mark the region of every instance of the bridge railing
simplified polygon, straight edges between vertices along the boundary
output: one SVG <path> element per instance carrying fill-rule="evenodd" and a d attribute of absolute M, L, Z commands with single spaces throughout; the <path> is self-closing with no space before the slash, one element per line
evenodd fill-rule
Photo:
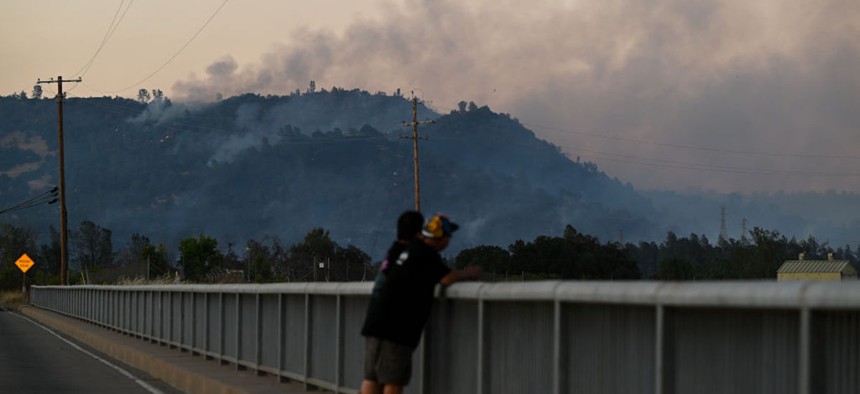
<path fill-rule="evenodd" d="M 412 393 L 860 393 L 860 282 L 603 282 L 551 281 L 510 283 L 462 283 L 438 290 L 437 299 L 421 345 L 415 354 L 412 384 L 406 390 Z M 360 334 L 372 283 L 295 283 L 259 285 L 57 286 L 31 287 L 31 304 L 96 324 L 133 336 L 228 363 L 336 392 L 356 393 L 362 379 L 364 342 Z"/>

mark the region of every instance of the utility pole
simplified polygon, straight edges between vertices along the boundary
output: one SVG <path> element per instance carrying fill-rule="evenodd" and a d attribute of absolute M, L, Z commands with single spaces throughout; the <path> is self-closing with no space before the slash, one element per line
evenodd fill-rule
<path fill-rule="evenodd" d="M 66 201 L 66 192 L 64 170 L 64 148 L 63 125 L 63 103 L 64 99 L 63 86 L 63 82 L 82 82 L 81 78 L 74 80 L 63 80 L 62 76 L 58 76 L 56 80 L 53 79 L 46 81 L 37 80 L 37 84 L 48 83 L 56 83 L 58 87 L 57 101 L 58 105 L 58 149 L 59 171 L 60 206 L 61 226 L 60 230 L 61 240 L 61 285 L 68 285 L 68 256 L 69 252 L 68 243 L 68 231 Z"/>
<path fill-rule="evenodd" d="M 432 124 L 437 122 L 431 120 L 427 120 L 419 122 L 417 120 L 417 106 L 418 100 L 413 91 L 412 108 L 412 122 L 403 122 L 402 126 L 412 126 L 413 130 L 413 134 L 412 137 L 405 136 L 401 136 L 401 138 L 413 139 L 414 178 L 415 200 L 415 210 L 420 212 L 420 192 L 419 169 L 418 146 L 418 140 L 421 139 L 428 140 L 428 137 L 418 137 L 418 126 L 422 124 Z"/>

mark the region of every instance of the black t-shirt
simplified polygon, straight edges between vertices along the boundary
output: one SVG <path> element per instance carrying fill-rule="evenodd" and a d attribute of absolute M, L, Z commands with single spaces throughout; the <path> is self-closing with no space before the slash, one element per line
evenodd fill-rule
<path fill-rule="evenodd" d="M 435 286 L 451 270 L 443 262 L 438 252 L 418 239 L 407 246 L 396 242 L 389 250 L 386 260 L 377 276 L 364 325 L 361 333 L 365 336 L 371 336 L 415 348 L 420 340 L 421 334 L 428 318 L 433 300 Z"/>

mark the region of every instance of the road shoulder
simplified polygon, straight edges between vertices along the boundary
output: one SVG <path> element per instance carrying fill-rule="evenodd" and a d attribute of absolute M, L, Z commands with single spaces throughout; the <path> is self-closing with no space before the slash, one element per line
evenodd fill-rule
<path fill-rule="evenodd" d="M 217 361 L 207 360 L 203 357 L 152 343 L 85 322 L 31 306 L 23 306 L 18 309 L 22 314 L 117 360 L 152 376 L 183 392 L 190 393 L 220 393 L 224 394 L 255 393 L 306 393 L 300 384 L 292 383 L 279 383 L 274 376 L 259 377 L 252 371 L 241 371 L 230 365 L 220 365 Z"/>

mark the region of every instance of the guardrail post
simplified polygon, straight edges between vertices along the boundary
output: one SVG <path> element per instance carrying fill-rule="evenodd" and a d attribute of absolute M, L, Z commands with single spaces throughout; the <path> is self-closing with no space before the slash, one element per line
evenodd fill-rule
<path fill-rule="evenodd" d="M 260 293 L 258 292 L 255 297 L 256 307 L 256 316 L 255 323 L 256 327 L 255 342 L 255 353 L 254 364 L 257 377 L 263 375 L 260 370 L 260 366 L 262 361 L 262 302 Z"/>
<path fill-rule="evenodd" d="M 278 371 L 278 382 L 285 382 L 285 378 L 283 373 L 285 368 L 285 364 L 284 360 L 285 356 L 285 347 L 286 345 L 284 339 L 285 334 L 284 332 L 286 323 L 284 309 L 284 294 L 280 293 L 278 295 L 278 359 L 277 363 Z"/>
<path fill-rule="evenodd" d="M 124 309 L 123 313 L 124 313 L 123 333 L 126 335 L 130 335 L 131 319 L 131 291 L 123 291 Z"/>
<path fill-rule="evenodd" d="M 174 291 L 168 291 L 168 312 L 167 327 L 168 331 L 167 336 L 168 348 L 172 348 L 175 346 L 174 329 L 173 324 L 174 326 Z"/>
<path fill-rule="evenodd" d="M 150 343 L 154 343 L 155 341 L 155 291 L 149 290 L 147 295 L 148 301 L 148 312 L 147 323 L 148 327 L 147 331 L 148 339 Z"/>
<path fill-rule="evenodd" d="M 553 332 L 553 394 L 562 394 L 562 375 L 563 377 L 562 364 L 563 353 L 562 346 L 562 313 L 561 302 L 556 298 L 553 303 L 554 305 Z"/>
<path fill-rule="evenodd" d="M 130 334 L 138 339 L 140 336 L 140 316 L 139 312 L 140 304 L 140 291 L 133 291 L 131 294 L 131 301 L 132 305 L 131 312 L 131 317 L 132 319 L 130 329 Z"/>
<path fill-rule="evenodd" d="M 485 359 L 484 355 L 485 347 L 484 341 L 485 333 L 485 324 L 484 320 L 485 316 L 485 301 L 479 297 L 478 304 L 477 352 L 477 378 L 476 385 L 477 383 L 476 394 L 486 394 L 485 379 L 486 372 L 485 369 Z"/>
<path fill-rule="evenodd" d="M 165 313 L 169 313 L 169 307 L 165 307 L 165 297 L 168 293 L 165 291 L 159 290 L 159 331 L 157 339 L 159 344 L 164 345 L 168 341 L 168 337 L 165 334 L 165 322 L 167 321 L 165 317 Z"/>
<path fill-rule="evenodd" d="M 204 338 L 203 342 L 204 358 L 207 360 L 213 359 L 210 355 L 211 347 L 210 343 L 211 339 L 211 329 L 209 308 L 210 308 L 209 302 L 210 294 L 208 293 L 203 293 L 204 299 Z"/>
<path fill-rule="evenodd" d="M 224 350 L 226 337 L 225 332 L 225 317 L 224 294 L 222 291 L 219 291 L 219 344 L 219 362 L 222 366 L 226 363 L 224 359 Z"/>
<path fill-rule="evenodd" d="M 117 316 L 118 312 L 117 303 L 117 291 L 113 289 L 108 290 L 109 294 L 108 298 L 110 305 L 110 324 L 109 328 L 113 331 L 117 331 Z"/>
<path fill-rule="evenodd" d="M 185 294 L 187 294 L 183 291 L 179 291 L 179 299 L 180 307 L 179 314 L 180 312 L 179 327 L 180 334 L 179 341 L 179 348 L 181 352 L 188 351 L 185 347 Z"/>
<path fill-rule="evenodd" d="M 310 302 L 310 294 L 305 293 L 305 323 L 304 342 L 305 346 L 304 353 L 304 358 L 303 385 L 305 390 L 310 390 L 311 388 L 308 382 L 310 366 L 311 348 L 311 324 L 310 317 L 311 319 Z"/>
<path fill-rule="evenodd" d="M 673 391 L 666 387 L 666 383 L 672 383 L 664 380 L 667 375 L 667 369 L 665 355 L 666 344 L 664 342 L 666 338 L 665 331 L 665 306 L 659 303 L 656 308 L 655 350 L 655 393 L 660 394 L 669 393 Z"/>
<path fill-rule="evenodd" d="M 77 319 L 87 322 L 89 317 L 88 315 L 89 309 L 90 308 L 84 307 L 83 306 L 81 312 Z M 82 298 L 82 305 L 89 305 L 89 300 L 90 302 L 89 295 L 89 289 L 86 289 L 82 291 L 81 300 Z"/>
<path fill-rule="evenodd" d="M 137 301 L 138 306 L 137 317 L 138 320 L 137 325 L 137 329 L 139 338 L 143 339 L 145 338 L 146 308 L 146 293 L 147 292 L 143 291 L 138 292 Z"/>
<path fill-rule="evenodd" d="M 191 299 L 190 326 L 191 327 L 190 332 L 190 342 L 188 348 L 191 354 L 194 355 L 196 354 L 195 350 L 196 340 L 196 333 L 197 328 L 196 323 L 196 313 L 197 309 L 196 306 L 196 302 L 197 294 L 194 292 L 190 292 Z"/>
<path fill-rule="evenodd" d="M 342 369 L 343 361 L 342 361 L 344 341 L 343 334 L 343 323 L 342 298 L 339 292 L 336 296 L 336 335 L 335 358 L 335 392 L 339 394 L 342 383 Z"/>
<path fill-rule="evenodd" d="M 131 291 L 130 294 L 130 305 L 131 307 L 129 312 L 130 318 L 129 331 L 129 335 L 134 337 L 138 337 L 138 323 L 139 319 L 138 312 L 138 307 L 139 303 L 138 298 L 139 291 Z"/>
<path fill-rule="evenodd" d="M 118 332 L 119 328 L 119 322 L 120 320 L 119 315 L 120 311 L 119 304 L 119 291 L 115 289 L 110 289 L 111 317 L 111 324 L 110 329 L 115 332 Z"/>
<path fill-rule="evenodd" d="M 110 330 L 114 330 L 113 327 L 113 317 L 114 313 L 113 306 L 113 291 L 107 289 L 102 291 L 102 296 L 104 299 L 104 303 L 103 307 L 104 311 L 104 319 L 102 323 L 104 327 Z"/>
<path fill-rule="evenodd" d="M 800 364 L 799 369 L 798 394 L 810 394 L 811 384 L 811 367 L 810 318 L 811 314 L 809 308 L 804 306 L 800 311 L 799 360 Z"/>
<path fill-rule="evenodd" d="M 241 362 L 243 356 L 242 347 L 242 336 L 243 332 L 242 327 L 242 304 L 241 293 L 237 292 L 236 295 L 236 363 L 236 370 L 243 370 L 247 369 L 241 364 Z"/>

